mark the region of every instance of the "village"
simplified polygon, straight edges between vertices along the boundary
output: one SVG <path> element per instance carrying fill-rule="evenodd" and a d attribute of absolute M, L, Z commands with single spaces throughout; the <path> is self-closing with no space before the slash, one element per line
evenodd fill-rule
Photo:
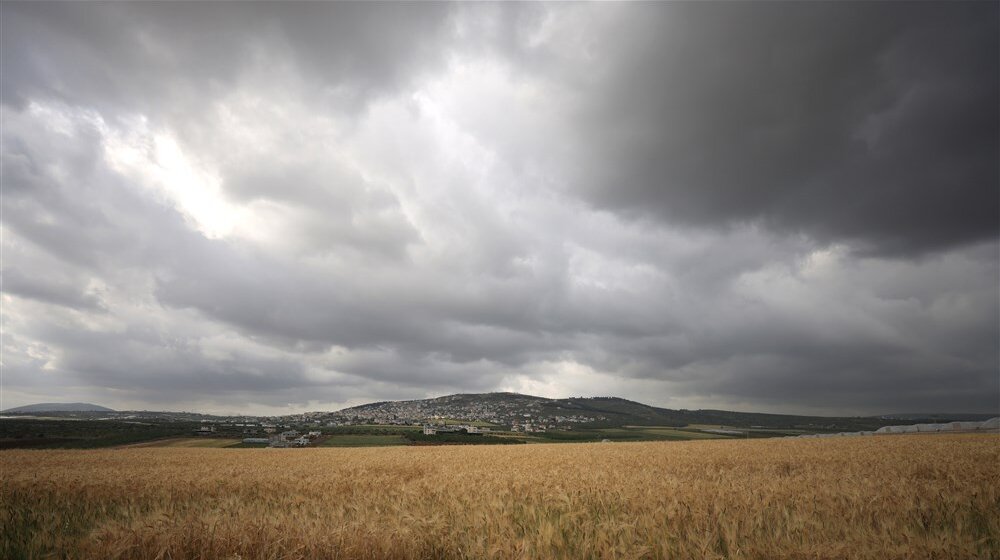
<path fill-rule="evenodd" d="M 570 430 L 568 426 L 557 426 L 557 418 L 533 419 L 527 413 L 520 419 L 511 420 L 510 426 L 486 425 L 484 421 L 476 419 L 469 422 L 457 422 L 453 419 L 437 416 L 420 420 L 402 419 L 392 416 L 381 416 L 355 417 L 332 420 L 328 418 L 322 420 L 307 414 L 283 418 L 284 423 L 243 420 L 202 420 L 201 425 L 192 431 L 193 435 L 203 437 L 218 437 L 224 434 L 243 434 L 242 443 L 248 445 L 265 445 L 272 448 L 308 447 L 315 444 L 318 439 L 326 435 L 321 428 L 343 428 L 372 426 L 399 427 L 419 430 L 425 436 L 452 434 L 479 436 L 502 432 L 527 433 L 542 433 L 554 429 Z"/>
<path fill-rule="evenodd" d="M 554 408 L 545 399 L 508 393 L 480 395 L 472 398 L 468 395 L 452 395 L 431 399 L 373 403 L 329 413 L 311 413 L 300 415 L 302 421 L 316 420 L 337 425 L 375 424 L 380 425 L 415 425 L 435 422 L 442 419 L 479 425 L 486 424 L 507 428 L 511 431 L 529 432 L 547 429 L 570 429 L 574 425 L 607 420 L 606 416 L 589 411 L 577 411 Z"/>
<path fill-rule="evenodd" d="M 248 437 L 243 439 L 241 443 L 248 444 L 266 444 L 270 447 L 275 448 L 306 447 L 310 445 L 319 437 L 323 435 L 321 431 L 311 431 L 301 434 L 295 430 L 289 430 L 267 437 Z"/>
<path fill-rule="evenodd" d="M 311 430 L 306 432 L 290 429 L 277 433 L 277 425 L 264 423 L 260 425 L 250 424 L 242 424 L 244 437 L 242 443 L 248 445 L 265 445 L 271 448 L 283 448 L 308 447 L 315 444 L 318 439 L 325 435 L 322 430 Z M 423 435 L 430 436 L 441 434 L 480 436 L 494 434 L 494 428 L 469 424 L 457 424 L 449 423 L 439 418 L 436 422 L 414 423 L 413 426 L 419 426 Z M 527 422 L 513 424 L 509 431 L 525 433 L 546 431 L 548 426 Z M 194 431 L 194 435 L 212 437 L 220 433 L 217 426 L 204 425 Z M 224 429 L 230 426 L 219 426 Z M 238 427 L 234 423 L 233 428 Z"/>
<path fill-rule="evenodd" d="M 313 445 L 324 429 L 347 429 L 372 427 L 419 429 L 425 437 L 441 434 L 485 435 L 499 432 L 514 433 L 543 433 L 549 431 L 570 431 L 585 424 L 606 420 L 605 416 L 589 411 L 585 413 L 543 407 L 544 399 L 520 395 L 505 394 L 502 398 L 474 400 L 464 395 L 455 395 L 425 400 L 370 403 L 334 412 L 313 412 L 270 418 L 248 417 L 232 417 L 201 420 L 201 428 L 195 431 L 195 435 L 210 436 L 218 432 L 243 434 L 244 444 L 265 445 L 272 447 L 301 447 Z"/>
<path fill-rule="evenodd" d="M 274 448 L 307 447 L 312 444 L 324 433 L 320 430 L 312 430 L 301 433 L 294 429 L 286 429 L 278 433 L 279 426 L 271 423 L 228 423 L 224 422 L 214 425 L 206 421 L 200 427 L 193 431 L 193 435 L 204 437 L 215 437 L 223 433 L 230 433 L 234 430 L 240 430 L 243 434 L 242 443 L 249 445 L 264 445 Z M 292 428 L 289 424 L 281 428 Z"/>

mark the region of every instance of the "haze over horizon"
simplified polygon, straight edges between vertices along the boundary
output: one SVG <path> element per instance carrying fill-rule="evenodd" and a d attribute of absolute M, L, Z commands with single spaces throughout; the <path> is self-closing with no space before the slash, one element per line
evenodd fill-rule
<path fill-rule="evenodd" d="M 997 2 L 619 3 L 42 3 L 0 3 L 2 353 L 0 410 L 40 402 L 90 402 L 116 409 L 282 414 L 465 392 L 511 391 L 548 397 L 617 396 L 660 407 L 833 415 L 944 412 L 996 413 L 1000 407 L 1000 8 Z"/>

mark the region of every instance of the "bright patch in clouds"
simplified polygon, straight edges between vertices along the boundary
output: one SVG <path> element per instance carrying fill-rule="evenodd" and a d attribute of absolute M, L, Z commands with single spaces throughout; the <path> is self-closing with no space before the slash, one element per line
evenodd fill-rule
<path fill-rule="evenodd" d="M 105 156 L 111 168 L 125 176 L 133 183 L 149 190 L 156 196 L 175 206 L 194 227 L 209 238 L 220 238 L 230 235 L 238 227 L 246 227 L 254 221 L 250 210 L 229 203 L 225 200 L 218 175 L 200 165 L 185 154 L 182 147 L 170 132 L 157 132 L 150 129 L 147 118 L 127 118 L 123 127 L 110 127 L 102 119 L 96 122 L 105 139 Z"/>

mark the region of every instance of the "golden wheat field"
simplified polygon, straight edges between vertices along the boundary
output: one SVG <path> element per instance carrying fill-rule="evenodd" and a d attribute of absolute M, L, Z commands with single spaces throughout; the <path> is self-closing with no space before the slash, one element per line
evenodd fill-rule
<path fill-rule="evenodd" d="M 7 451 L 0 453 L 3 471 L 0 533 L 2 558 L 259 559 L 332 558 L 526 558 L 904 558 L 909 559 L 1000 558 L 1000 437 L 993 435 L 917 435 L 866 438 L 437 447 L 404 447 L 300 450 L 143 448 L 90 451 Z"/>

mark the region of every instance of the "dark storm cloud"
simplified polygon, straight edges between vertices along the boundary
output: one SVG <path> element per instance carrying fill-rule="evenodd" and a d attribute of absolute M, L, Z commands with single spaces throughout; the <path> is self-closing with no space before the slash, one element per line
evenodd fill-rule
<path fill-rule="evenodd" d="M 587 21 L 581 48 L 586 54 L 548 59 L 545 50 L 510 49 L 527 60 L 526 71 L 580 84 L 580 95 L 570 94 L 565 113 L 573 154 L 567 183 L 600 208 L 709 228 L 754 221 L 783 232 L 804 232 L 821 241 L 847 241 L 866 253 L 900 255 L 919 253 L 997 237 L 1000 227 L 997 208 L 1000 203 L 1000 7 L 992 2 L 807 2 L 671 2 L 637 4 Z"/>
<path fill-rule="evenodd" d="M 464 391 L 542 388 L 553 395 L 618 393 L 654 404 L 804 411 L 995 410 L 998 392 L 997 133 L 997 9 L 995 4 L 859 3 L 470 4 L 3 3 L 3 98 L 4 392 L 22 399 L 67 391 L 165 407 L 278 410 Z"/>

